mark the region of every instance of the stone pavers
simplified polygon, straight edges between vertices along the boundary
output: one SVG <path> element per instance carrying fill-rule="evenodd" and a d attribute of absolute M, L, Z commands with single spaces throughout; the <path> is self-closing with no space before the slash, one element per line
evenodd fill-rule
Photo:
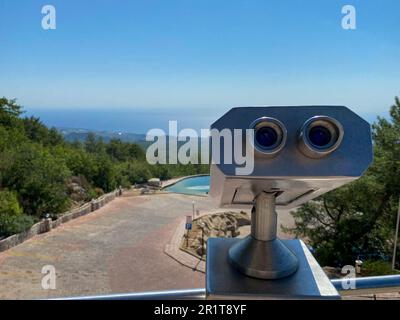
<path fill-rule="evenodd" d="M 164 253 L 165 246 L 172 236 L 179 222 L 188 214 L 192 213 L 192 201 L 196 202 L 196 207 L 201 211 L 209 210 L 212 206 L 208 199 L 174 194 L 155 194 L 143 196 L 120 197 L 98 210 L 69 222 L 47 233 L 36 236 L 17 246 L 0 254 L 0 299 L 30 299 L 105 294 L 131 292 L 196 288 L 204 288 L 204 274 L 190 269 L 178 263 Z M 56 290 L 46 290 L 41 287 L 43 277 L 42 268 L 47 265 L 53 265 L 56 270 Z"/>

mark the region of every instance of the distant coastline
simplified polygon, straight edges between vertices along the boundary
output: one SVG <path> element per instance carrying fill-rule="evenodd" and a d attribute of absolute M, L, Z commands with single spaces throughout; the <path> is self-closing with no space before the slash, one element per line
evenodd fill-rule
<path fill-rule="evenodd" d="M 41 108 L 25 107 L 26 112 L 25 115 L 39 117 L 43 123 L 50 127 L 54 127 L 63 129 L 86 130 L 98 132 L 109 132 L 144 135 L 151 129 L 158 128 L 168 131 L 168 121 L 173 120 L 178 121 L 179 129 L 190 128 L 197 130 L 210 127 L 211 123 L 217 119 L 219 114 L 215 115 L 215 110 L 212 114 L 208 109 L 203 109 L 195 111 L 188 108 L 167 108 L 129 109 L 121 109 L 111 108 L 107 109 L 101 108 L 97 109 L 93 108 L 84 109 L 80 108 Z M 229 110 L 229 108 L 221 110 L 220 115 Z"/>
<path fill-rule="evenodd" d="M 97 137 L 102 138 L 103 142 L 108 142 L 113 139 L 119 139 L 125 142 L 132 142 L 136 143 L 138 142 L 145 141 L 146 134 L 131 133 L 118 131 L 110 131 L 104 130 L 100 131 L 80 128 L 75 128 L 55 127 L 63 136 L 68 142 L 81 141 L 81 142 L 85 141 L 89 133 L 94 133 Z"/>
<path fill-rule="evenodd" d="M 190 128 L 199 131 L 200 129 L 209 128 L 212 123 L 230 109 L 228 105 L 226 108 L 216 108 L 216 110 L 211 111 L 207 108 L 196 110 L 188 108 L 169 108 L 127 109 L 117 109 L 113 108 L 107 109 L 101 108 L 97 109 L 93 108 L 84 109 L 78 108 L 74 109 L 60 108 L 25 108 L 26 112 L 25 115 L 39 117 L 43 123 L 49 127 L 76 131 L 80 130 L 85 131 L 104 132 L 117 134 L 122 133 L 121 140 L 127 139 L 126 141 L 133 142 L 137 139 L 143 141 L 143 137 L 150 129 L 157 128 L 168 131 L 168 121 L 173 120 L 178 121 L 179 129 Z M 388 118 L 390 114 L 385 110 L 378 114 L 366 112 L 359 114 L 371 124 L 376 120 L 378 115 L 383 117 Z"/>

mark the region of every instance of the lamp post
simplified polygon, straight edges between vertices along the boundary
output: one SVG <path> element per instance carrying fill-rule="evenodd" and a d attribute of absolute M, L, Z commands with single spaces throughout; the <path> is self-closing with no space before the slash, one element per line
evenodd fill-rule
<path fill-rule="evenodd" d="M 396 257 L 397 249 L 397 243 L 399 230 L 400 220 L 400 196 L 399 199 L 399 204 L 397 216 L 396 228 L 394 242 L 393 256 L 392 261 L 392 270 L 395 270 Z"/>

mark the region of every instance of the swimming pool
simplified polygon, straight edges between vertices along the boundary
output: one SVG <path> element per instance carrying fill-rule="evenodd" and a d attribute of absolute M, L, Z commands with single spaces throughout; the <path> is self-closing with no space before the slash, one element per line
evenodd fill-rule
<path fill-rule="evenodd" d="M 185 178 L 172 185 L 165 188 L 163 190 L 171 192 L 186 194 L 199 195 L 207 195 L 209 191 L 210 185 L 210 176 L 206 175 L 207 176 L 197 176 Z"/>

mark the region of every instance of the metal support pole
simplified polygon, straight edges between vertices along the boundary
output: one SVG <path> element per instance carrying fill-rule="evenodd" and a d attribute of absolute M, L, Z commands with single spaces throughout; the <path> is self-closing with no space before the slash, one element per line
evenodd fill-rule
<path fill-rule="evenodd" d="M 400 221 L 400 196 L 399 198 L 399 203 L 397 217 L 396 229 L 395 233 L 394 244 L 393 254 L 392 261 L 392 270 L 395 270 L 396 257 L 397 249 L 397 245 L 399 229 Z"/>
<path fill-rule="evenodd" d="M 277 214 L 275 210 L 275 201 L 276 193 L 261 192 L 255 199 L 255 205 L 252 211 L 251 218 L 251 235 L 233 245 L 229 250 L 229 260 L 231 264 L 243 273 L 249 276 L 262 279 L 279 279 L 293 274 L 298 269 L 298 261 L 295 255 L 276 237 L 277 231 Z"/>
<path fill-rule="evenodd" d="M 251 235 L 256 239 L 262 241 L 270 241 L 276 239 L 277 227 L 277 214 L 275 210 L 275 194 L 271 193 L 262 193 L 256 200 L 255 206 L 251 214 Z"/>

